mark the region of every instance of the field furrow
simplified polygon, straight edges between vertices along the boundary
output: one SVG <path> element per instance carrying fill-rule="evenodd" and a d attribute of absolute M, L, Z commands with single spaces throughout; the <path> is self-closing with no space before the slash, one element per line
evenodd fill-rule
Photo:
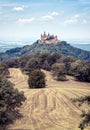
<path fill-rule="evenodd" d="M 17 129 L 24 130 L 80 130 L 78 127 L 80 121 L 80 117 L 81 111 L 83 108 L 82 109 L 72 102 L 71 99 L 72 98 L 80 97 L 85 95 L 90 94 L 90 84 L 88 83 L 83 83 L 75 81 L 73 77 L 69 77 L 68 75 L 68 81 L 64 82 L 59 82 L 54 80 L 50 72 L 44 71 L 44 72 L 46 75 L 46 84 L 47 84 L 46 88 L 42 89 L 29 89 L 28 86 L 28 82 L 27 84 L 28 77 L 20 71 L 20 69 L 11 68 L 9 71 L 11 76 L 9 79 L 11 82 L 15 84 L 15 88 L 18 88 L 20 92 L 21 91 L 24 91 L 25 97 L 26 95 L 26 100 L 23 104 L 20 109 L 20 111 L 23 115 L 23 118 L 20 119 L 15 121 L 9 128 L 12 130 L 19 130 Z M 90 130 L 90 127 L 88 127 L 84 130 Z"/>

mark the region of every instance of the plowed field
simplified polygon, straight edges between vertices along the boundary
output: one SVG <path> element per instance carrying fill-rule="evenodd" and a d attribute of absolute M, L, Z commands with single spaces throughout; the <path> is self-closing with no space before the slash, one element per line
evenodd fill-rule
<path fill-rule="evenodd" d="M 9 129 L 14 130 L 80 130 L 78 127 L 79 123 L 81 119 L 80 118 L 81 110 L 85 108 L 87 106 L 84 106 L 80 108 L 75 104 L 71 101 L 71 98 L 74 98 L 90 94 L 90 83 L 84 83 L 75 81 L 73 77 L 67 75 L 68 81 L 62 82 L 55 81 L 52 76 L 50 72 L 44 71 L 44 72 L 46 75 L 46 88 L 42 89 L 29 89 L 27 83 L 28 77 L 21 72 L 20 69 L 10 68 L 12 69 L 9 69 L 11 77 L 12 78 L 9 78 L 10 81 L 15 84 L 15 88 L 18 88 L 19 91 L 24 91 L 24 93 L 27 99 L 22 106 L 21 105 L 20 111 L 23 115 L 23 118 L 20 119 L 15 121 L 13 125 L 10 125 Z M 89 127 L 84 130 L 90 130 L 90 127 Z"/>

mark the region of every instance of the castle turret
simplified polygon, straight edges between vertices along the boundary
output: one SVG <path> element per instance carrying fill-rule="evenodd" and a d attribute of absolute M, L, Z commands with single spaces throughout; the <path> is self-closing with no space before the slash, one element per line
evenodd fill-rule
<path fill-rule="evenodd" d="M 51 37 L 50 36 L 49 32 L 47 38 Z"/>
<path fill-rule="evenodd" d="M 46 33 L 44 31 L 44 37 L 46 37 Z"/>
<path fill-rule="evenodd" d="M 41 40 L 43 40 L 43 35 L 41 33 Z"/>
<path fill-rule="evenodd" d="M 55 40 L 59 40 L 57 38 L 57 34 L 55 37 Z"/>

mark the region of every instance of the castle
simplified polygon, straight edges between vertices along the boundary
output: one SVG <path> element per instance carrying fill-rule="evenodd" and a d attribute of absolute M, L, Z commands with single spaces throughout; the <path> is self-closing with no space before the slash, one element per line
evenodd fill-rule
<path fill-rule="evenodd" d="M 41 34 L 41 39 L 40 37 L 39 43 L 54 44 L 55 44 L 61 41 L 57 39 L 59 38 L 58 37 L 53 35 L 50 35 L 48 32 L 48 36 L 44 31 L 44 34 Z"/>

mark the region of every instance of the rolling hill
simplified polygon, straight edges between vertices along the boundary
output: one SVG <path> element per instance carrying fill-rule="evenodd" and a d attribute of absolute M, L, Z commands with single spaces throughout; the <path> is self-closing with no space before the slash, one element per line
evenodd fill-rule
<path fill-rule="evenodd" d="M 56 44 L 47 44 L 45 43 L 39 44 L 37 40 L 36 42 L 31 45 L 27 45 L 23 47 L 20 47 L 12 49 L 9 50 L 4 53 L 0 53 L 0 60 L 6 60 L 14 58 L 23 56 L 28 54 L 43 53 L 48 53 L 46 52 L 53 53 L 59 53 L 63 54 L 67 56 L 69 55 L 83 60 L 90 60 L 90 51 L 86 51 L 81 49 L 79 49 L 68 44 L 66 43 L 68 42 L 62 41 Z"/>
<path fill-rule="evenodd" d="M 26 95 L 26 100 L 21 108 L 20 107 L 20 111 L 23 115 L 23 118 L 20 119 L 15 121 L 14 124 L 10 125 L 9 128 L 9 129 L 14 130 L 20 129 L 21 130 L 80 130 L 78 127 L 79 124 L 81 119 L 80 118 L 81 111 L 87 109 L 86 103 L 84 106 L 80 107 L 79 107 L 71 101 L 71 98 L 74 98 L 84 96 L 90 94 L 90 83 L 79 82 L 75 81 L 73 77 L 67 75 L 68 81 L 65 82 L 55 81 L 52 76 L 50 72 L 43 70 L 43 71 L 46 75 L 46 84 L 47 84 L 46 88 L 42 89 L 29 89 L 28 86 L 27 81 L 28 77 L 20 71 L 20 69 L 15 68 L 11 68 L 9 69 L 11 78 L 9 78 L 10 81 L 15 84 L 15 88 L 16 88 L 20 91 L 24 91 L 25 97 Z M 88 127 L 84 129 L 86 130 L 90 130 L 90 127 Z"/>

